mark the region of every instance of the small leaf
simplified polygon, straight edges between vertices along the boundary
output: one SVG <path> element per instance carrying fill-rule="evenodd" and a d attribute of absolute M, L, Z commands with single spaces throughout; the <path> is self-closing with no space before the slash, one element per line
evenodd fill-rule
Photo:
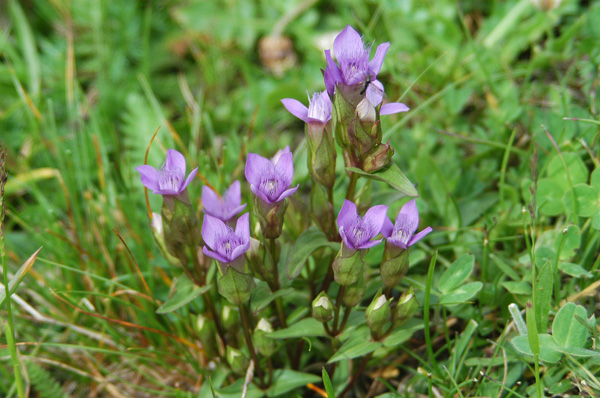
<path fill-rule="evenodd" d="M 589 331 L 587 327 L 579 322 L 575 317 L 577 316 L 583 319 L 587 319 L 587 314 L 584 307 L 571 303 L 566 303 L 557 313 L 552 326 L 553 338 L 559 346 L 566 347 L 582 347 L 585 345 Z"/>
<path fill-rule="evenodd" d="M 341 360 L 354 358 L 366 355 L 374 351 L 383 345 L 381 342 L 365 341 L 362 338 L 360 339 L 351 338 L 339 348 L 339 349 L 328 361 L 328 363 L 333 363 Z"/>
<path fill-rule="evenodd" d="M 310 383 L 317 383 L 321 381 L 320 377 L 315 375 L 286 369 L 287 370 L 275 371 L 274 374 L 274 381 L 272 386 L 267 391 L 267 397 L 276 397 L 287 393 L 297 388 L 302 387 Z"/>
<path fill-rule="evenodd" d="M 475 296 L 479 292 L 483 286 L 482 282 L 471 282 L 473 283 L 468 283 L 450 292 L 441 295 L 439 303 L 445 305 L 451 305 L 463 303 Z"/>
<path fill-rule="evenodd" d="M 322 377 L 326 393 L 327 393 L 327 398 L 335 398 L 335 395 L 332 383 L 331 382 L 330 378 L 324 366 L 322 369 Z"/>
<path fill-rule="evenodd" d="M 352 167 L 346 167 L 347 170 L 365 177 L 385 182 L 389 184 L 394 189 L 410 197 L 417 197 L 418 195 L 417 191 L 414 186 L 402 172 L 398 166 L 392 161 L 389 166 L 374 173 L 367 173 L 360 169 Z"/>
<path fill-rule="evenodd" d="M 161 314 L 169 313 L 178 309 L 190 302 L 203 293 L 209 290 L 213 286 L 211 285 L 200 287 L 192 282 L 187 275 L 183 274 L 173 280 L 175 281 L 171 286 L 168 299 L 156 310 L 156 313 Z"/>
<path fill-rule="evenodd" d="M 588 178 L 588 170 L 580 156 L 574 153 L 565 152 L 562 155 L 567 167 L 571 180 L 574 185 L 587 182 Z M 556 179 L 566 186 L 567 182 L 563 161 L 557 153 L 551 160 L 546 170 L 548 177 Z"/>
<path fill-rule="evenodd" d="M 460 257 L 450 265 L 450 266 L 441 276 L 438 288 L 441 292 L 446 293 L 455 289 L 465 282 L 472 272 L 474 265 L 474 256 L 465 254 Z"/>
<path fill-rule="evenodd" d="M 405 324 L 399 327 L 394 328 L 394 331 L 387 337 L 383 341 L 383 345 L 386 347 L 394 347 L 399 345 L 410 339 L 415 332 L 424 328 L 423 320 L 421 319 L 413 318 Z"/>
<path fill-rule="evenodd" d="M 262 310 L 268 306 L 271 302 L 277 298 L 290 294 L 294 292 L 293 288 L 280 289 L 273 294 L 270 289 L 266 283 L 262 282 L 255 288 L 251 295 L 251 310 L 255 315 Z"/>
<path fill-rule="evenodd" d="M 565 191 L 565 189 L 553 179 L 546 178 L 538 179 L 536 195 L 536 201 L 538 205 L 540 213 L 550 216 L 555 216 L 561 214 L 565 211 L 564 204 L 562 199 Z"/>
<path fill-rule="evenodd" d="M 536 278 L 535 288 L 536 292 L 534 296 L 534 303 L 536 319 L 536 324 L 538 332 L 546 332 L 548 325 L 549 315 L 552 301 L 553 283 L 553 271 L 551 262 L 549 260 L 541 269 Z"/>
<path fill-rule="evenodd" d="M 570 225 L 565 233 L 559 233 L 555 241 L 555 252 L 558 251 L 560 245 L 560 259 L 568 259 L 574 256 L 579 248 L 581 243 L 581 232 L 579 227 L 575 225 Z"/>
<path fill-rule="evenodd" d="M 573 208 L 573 197 L 575 195 L 577 215 L 581 217 L 590 217 L 595 214 L 598 208 L 598 191 L 594 188 L 586 184 L 578 184 L 573 187 L 573 192 L 569 191 L 565 192 L 563 199 L 565 207 L 570 212 Z"/>
<path fill-rule="evenodd" d="M 567 262 L 561 262 L 559 265 L 559 269 L 566 274 L 571 276 L 575 278 L 584 277 L 591 278 L 593 277 L 592 273 L 591 273 L 578 264 Z"/>
<path fill-rule="evenodd" d="M 527 335 L 530 348 L 532 352 L 536 355 L 540 355 L 540 346 L 534 308 L 530 302 L 527 302 L 526 315 Z"/>
<path fill-rule="evenodd" d="M 275 331 L 268 334 L 267 337 L 275 339 L 282 339 L 306 337 L 319 337 L 326 336 L 326 334 L 322 323 L 311 317 L 303 319 L 287 328 Z"/>
<path fill-rule="evenodd" d="M 538 337 L 540 352 L 539 359 L 548 363 L 557 363 L 562 357 L 562 353 L 558 351 L 558 346 L 550 334 L 539 334 Z M 528 335 L 516 336 L 511 341 L 512 343 L 518 351 L 529 356 L 533 356 L 528 337 Z"/>
<path fill-rule="evenodd" d="M 518 295 L 523 295 L 530 296 L 531 294 L 531 286 L 529 283 L 525 282 L 521 282 L 505 281 L 507 282 L 502 282 L 502 286 L 506 288 L 511 294 Z"/>
<path fill-rule="evenodd" d="M 339 250 L 340 244 L 335 242 L 329 242 L 325 234 L 316 228 L 312 227 L 302 233 L 298 238 L 289 253 L 287 263 L 287 275 L 289 279 L 294 279 L 300 274 L 305 263 L 310 255 L 316 250 L 323 247 L 328 247 L 335 250 Z"/>

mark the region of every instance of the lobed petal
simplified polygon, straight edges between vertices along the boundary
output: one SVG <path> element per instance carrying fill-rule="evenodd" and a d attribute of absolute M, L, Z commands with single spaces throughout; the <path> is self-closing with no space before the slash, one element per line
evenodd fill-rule
<path fill-rule="evenodd" d="M 406 215 L 406 223 L 408 230 L 412 235 L 416 230 L 418 226 L 419 222 L 419 216 L 417 208 L 415 199 L 412 199 L 404 205 L 399 212 L 398 216 L 402 215 Z"/>
<path fill-rule="evenodd" d="M 178 193 L 180 193 L 187 188 L 187 187 L 195 177 L 197 172 L 198 168 L 194 168 L 190 173 L 181 185 Z"/>
<path fill-rule="evenodd" d="M 326 50 L 325 54 L 327 65 L 324 74 L 324 79 L 326 88 L 329 95 L 333 96 L 335 92 L 335 88 L 337 83 L 342 81 L 342 76 L 341 71 L 337 64 L 333 60 L 330 53 L 330 50 Z"/>
<path fill-rule="evenodd" d="M 291 152 L 284 152 L 279 158 L 275 166 L 276 172 L 278 177 L 282 180 L 284 189 L 288 188 L 291 184 L 294 170 L 293 165 L 293 156 Z"/>
<path fill-rule="evenodd" d="M 384 221 L 384 223 L 381 230 L 382 235 L 387 239 L 389 239 L 393 232 L 394 225 L 388 217 L 386 217 Z"/>
<path fill-rule="evenodd" d="M 428 227 L 418 233 L 412 237 L 407 246 L 411 246 L 413 245 L 422 239 L 431 232 L 434 230 L 432 228 L 428 226 Z"/>
<path fill-rule="evenodd" d="M 159 184 L 159 180 L 161 177 L 160 173 L 153 167 L 149 165 L 144 165 L 136 167 L 136 171 L 140 172 L 141 180 L 142 184 L 147 188 L 153 191 L 159 191 L 160 189 Z"/>
<path fill-rule="evenodd" d="M 377 47 L 375 55 L 372 60 L 368 64 L 368 68 L 370 76 L 374 78 L 378 75 L 380 71 L 385 57 L 390 45 L 389 41 L 381 44 Z"/>
<path fill-rule="evenodd" d="M 362 250 L 371 248 L 379 244 L 383 239 L 380 239 L 376 240 L 370 240 L 364 243 L 357 247 L 357 249 L 362 249 Z"/>
<path fill-rule="evenodd" d="M 344 29 L 334 40 L 334 53 L 339 64 L 341 65 L 346 58 L 353 57 L 364 52 L 364 45 L 361 36 L 348 24 Z"/>
<path fill-rule="evenodd" d="M 299 183 L 296 187 L 290 188 L 286 190 L 281 194 L 276 202 L 282 201 L 283 200 L 294 193 L 299 187 Z"/>
<path fill-rule="evenodd" d="M 234 207 L 239 207 L 241 203 L 241 185 L 239 180 L 235 180 L 225 192 L 223 196 L 223 201 L 228 209 Z"/>
<path fill-rule="evenodd" d="M 340 226 L 338 232 L 339 230 L 340 237 L 341 237 L 343 242 L 348 248 L 353 249 L 358 249 L 354 246 L 354 242 L 350 241 L 347 235 L 345 234 L 343 226 Z"/>
<path fill-rule="evenodd" d="M 403 112 L 409 111 L 410 109 L 409 107 L 402 103 L 389 103 L 382 105 L 382 106 L 380 110 L 380 115 L 388 115 Z"/>
<path fill-rule="evenodd" d="M 355 204 L 348 200 L 344 200 L 343 206 L 338 214 L 337 223 L 339 228 L 346 227 L 352 224 L 358 217 L 357 209 Z"/>
<path fill-rule="evenodd" d="M 237 220 L 235 234 L 242 239 L 243 242 L 248 242 L 250 241 L 249 218 L 249 213 L 245 213 Z"/>
<path fill-rule="evenodd" d="M 215 217 L 205 214 L 203 221 L 202 230 L 201 234 L 204 241 L 211 249 L 216 250 L 217 237 L 226 235 L 230 232 L 228 228 L 223 221 Z"/>
<path fill-rule="evenodd" d="M 231 261 L 218 253 L 210 250 L 209 249 L 207 246 L 203 246 L 203 253 L 208 256 L 218 261 L 225 263 L 229 263 Z"/>
<path fill-rule="evenodd" d="M 384 88 L 382 83 L 377 80 L 373 80 L 369 85 L 366 90 L 366 96 L 369 101 L 373 106 L 377 106 L 382 102 L 384 94 Z"/>
<path fill-rule="evenodd" d="M 247 240 L 242 245 L 235 247 L 230 256 L 232 261 L 236 259 L 241 255 L 245 253 L 250 247 L 250 242 L 251 241 Z"/>
<path fill-rule="evenodd" d="M 308 123 L 308 109 L 305 105 L 298 101 L 290 98 L 286 98 L 281 100 L 284 106 L 290 113 L 306 123 Z"/>
<path fill-rule="evenodd" d="M 374 237 L 380 233 L 385 221 L 387 218 L 387 214 L 388 206 L 384 205 L 378 205 L 370 208 L 363 217 L 364 225 L 368 227 L 367 236 Z"/>
<path fill-rule="evenodd" d="M 205 213 L 217 218 L 222 218 L 222 208 L 223 204 L 217 194 L 214 190 L 207 186 L 202 186 L 202 203 L 204 207 L 204 211 Z"/>
<path fill-rule="evenodd" d="M 262 200 L 267 203 L 270 204 L 274 203 L 265 193 L 260 190 L 253 184 L 251 184 L 250 187 L 251 191 Z"/>
<path fill-rule="evenodd" d="M 248 153 L 247 159 L 245 167 L 245 175 L 248 182 L 252 185 L 259 186 L 261 178 L 265 173 L 272 172 L 274 171 L 274 167 L 273 163 L 269 160 L 259 155 L 252 153 Z"/>
<path fill-rule="evenodd" d="M 179 152 L 173 149 L 168 149 L 167 153 L 167 157 L 165 163 L 165 169 L 170 171 L 176 175 L 181 179 L 182 181 L 186 173 L 186 162 L 184 156 Z"/>

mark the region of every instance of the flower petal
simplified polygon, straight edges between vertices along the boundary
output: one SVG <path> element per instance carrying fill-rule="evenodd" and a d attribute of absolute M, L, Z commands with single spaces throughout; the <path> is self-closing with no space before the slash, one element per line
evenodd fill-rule
<path fill-rule="evenodd" d="M 203 221 L 202 230 L 202 237 L 204 241 L 211 249 L 216 250 L 216 237 L 226 235 L 230 232 L 224 222 L 215 217 L 205 214 Z"/>
<path fill-rule="evenodd" d="M 344 200 L 343 205 L 338 215 L 337 219 L 337 223 L 339 228 L 346 227 L 350 226 L 358 217 L 357 209 L 355 204 L 348 200 Z"/>
<path fill-rule="evenodd" d="M 347 247 L 351 249 L 356 249 L 354 246 L 353 242 L 350 241 L 346 235 L 344 231 L 344 227 L 340 225 L 339 229 L 339 233 L 342 240 Z"/>
<path fill-rule="evenodd" d="M 259 186 L 261 177 L 265 173 L 274 171 L 274 167 L 273 163 L 269 160 L 259 155 L 252 153 L 248 153 L 247 159 L 245 167 L 245 175 L 248 182 L 252 185 Z"/>
<path fill-rule="evenodd" d="M 337 35 L 334 41 L 334 52 L 337 62 L 341 64 L 344 58 L 349 56 L 354 56 L 364 51 L 364 47 L 362 39 L 360 35 L 348 24 L 341 33 Z"/>
<path fill-rule="evenodd" d="M 412 235 L 416 230 L 418 226 L 419 222 L 419 216 L 417 208 L 415 198 L 404 204 L 399 213 L 398 216 L 402 215 L 406 215 L 405 223 L 407 229 L 408 227 L 408 231 Z"/>
<path fill-rule="evenodd" d="M 390 46 L 390 42 L 386 42 L 379 45 L 377 48 L 375 55 L 371 61 L 369 62 L 368 67 L 369 73 L 372 78 L 376 77 L 379 73 L 381 69 L 384 59 L 388 50 Z"/>
<path fill-rule="evenodd" d="M 243 244 L 238 246 L 231 252 L 230 256 L 232 261 L 236 259 L 250 248 L 250 241 L 248 240 L 243 243 Z"/>
<path fill-rule="evenodd" d="M 326 88 L 329 95 L 333 96 L 335 92 L 335 88 L 337 83 L 342 81 L 341 71 L 337 64 L 333 60 L 330 54 L 330 50 L 326 50 L 325 54 L 327 65 L 324 74 L 324 79 Z"/>
<path fill-rule="evenodd" d="M 402 103 L 389 103 L 382 105 L 380 111 L 380 115 L 388 115 L 403 112 L 409 111 L 410 109 L 409 107 Z"/>
<path fill-rule="evenodd" d="M 380 104 L 383 98 L 384 93 L 384 89 L 382 83 L 377 80 L 373 80 L 369 85 L 366 90 L 366 96 L 370 103 L 376 106 Z"/>
<path fill-rule="evenodd" d="M 223 196 L 223 201 L 227 208 L 239 207 L 241 203 L 241 185 L 239 180 L 235 180 L 225 192 Z"/>
<path fill-rule="evenodd" d="M 383 239 L 379 239 L 377 240 L 371 240 L 364 243 L 357 247 L 357 249 L 368 249 L 373 247 L 379 244 Z"/>
<path fill-rule="evenodd" d="M 431 232 L 434 230 L 430 227 L 428 227 L 426 228 L 415 235 L 412 238 L 409 242 L 407 246 L 411 246 L 413 245 L 422 239 Z"/>
<path fill-rule="evenodd" d="M 165 163 L 165 169 L 170 171 L 174 173 L 181 179 L 183 179 L 186 173 L 186 162 L 184 156 L 179 152 L 173 149 L 168 149 L 167 153 L 167 157 Z"/>
<path fill-rule="evenodd" d="M 190 173 L 180 187 L 179 192 L 180 193 L 187 188 L 187 187 L 195 177 L 197 173 L 198 168 L 194 168 Z"/>
<path fill-rule="evenodd" d="M 160 174 L 155 168 L 149 165 L 144 165 L 136 167 L 136 171 L 140 172 L 141 180 L 142 184 L 147 188 L 153 191 L 157 191 L 160 190 L 159 184 Z"/>
<path fill-rule="evenodd" d="M 204 213 L 220 219 L 222 215 L 222 203 L 217 194 L 214 190 L 207 186 L 202 186 L 202 203 L 204 207 Z"/>
<path fill-rule="evenodd" d="M 277 175 L 281 180 L 284 189 L 289 187 L 291 184 L 294 170 L 293 165 L 293 156 L 291 152 L 286 152 L 281 155 L 277 162 L 275 166 Z"/>
<path fill-rule="evenodd" d="M 209 250 L 210 249 L 206 246 L 204 246 L 203 249 L 203 253 L 208 256 L 218 261 L 225 263 L 229 263 L 231 261 L 230 260 L 222 256 L 216 252 Z"/>
<path fill-rule="evenodd" d="M 308 109 L 305 105 L 298 101 L 290 98 L 286 98 L 281 100 L 284 106 L 290 113 L 306 123 L 308 123 Z"/>
<path fill-rule="evenodd" d="M 386 217 L 384 221 L 384 223 L 381 230 L 382 235 L 387 239 L 390 237 L 393 231 L 394 225 L 388 217 Z"/>
<path fill-rule="evenodd" d="M 294 193 L 299 187 L 299 183 L 297 186 L 292 188 L 288 189 L 282 193 L 279 197 L 277 201 L 278 202 L 283 200 Z"/>
<path fill-rule="evenodd" d="M 227 209 L 227 211 L 224 215 L 223 217 L 227 219 L 225 220 L 228 221 L 235 217 L 235 216 L 246 208 L 247 204 L 245 202 L 244 204 L 237 207 L 233 209 Z"/>
<path fill-rule="evenodd" d="M 262 200 L 267 203 L 270 204 L 275 203 L 270 199 L 269 199 L 267 195 L 256 187 L 254 184 L 251 184 L 250 187 L 251 191 Z"/>
<path fill-rule="evenodd" d="M 249 242 L 250 238 L 249 221 L 249 213 L 245 213 L 237 220 L 235 234 L 242 239 L 243 242 Z"/>
<path fill-rule="evenodd" d="M 370 208 L 366 213 L 363 218 L 364 225 L 368 227 L 367 236 L 374 237 L 381 232 L 384 222 L 387 218 L 387 214 L 388 206 L 384 205 L 378 205 Z"/>

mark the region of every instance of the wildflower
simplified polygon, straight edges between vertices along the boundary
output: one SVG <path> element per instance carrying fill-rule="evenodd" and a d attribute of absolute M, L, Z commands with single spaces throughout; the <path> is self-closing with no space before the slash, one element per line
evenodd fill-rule
<path fill-rule="evenodd" d="M 390 244 L 405 250 L 419 241 L 432 231 L 432 227 L 428 227 L 415 235 L 415 233 L 419 223 L 419 216 L 415 200 L 413 199 L 402 207 L 397 216 L 394 224 L 387 218 L 386 218 L 381 232 Z"/>
<path fill-rule="evenodd" d="M 176 196 L 182 193 L 193 179 L 198 169 L 198 168 L 193 169 L 187 177 L 185 176 L 186 168 L 186 161 L 182 154 L 172 148 L 167 151 L 167 157 L 162 167 L 158 170 L 149 165 L 138 166 L 136 169 L 140 174 L 143 185 L 154 193 L 166 196 Z"/>
<path fill-rule="evenodd" d="M 208 256 L 219 261 L 223 273 L 225 273 L 227 266 L 232 266 L 240 272 L 243 272 L 244 264 L 244 257 L 240 256 L 250 248 L 249 213 L 245 213 L 237 221 L 236 227 L 235 231 L 221 220 L 209 215 L 205 215 L 202 227 L 202 238 L 206 244 L 203 248 L 203 253 Z"/>
<path fill-rule="evenodd" d="M 325 90 L 324 92 L 318 92 L 313 94 L 312 99 L 309 98 L 309 106 L 308 108 L 300 102 L 294 99 L 288 98 L 280 100 L 288 111 L 301 120 L 308 124 L 316 124 L 325 125 L 331 118 L 331 102 L 328 94 Z"/>
<path fill-rule="evenodd" d="M 281 201 L 292 194 L 298 189 L 299 185 L 293 188 L 289 188 L 293 177 L 293 167 L 292 154 L 287 146 L 278 156 L 276 155 L 273 160 L 269 160 L 259 155 L 252 153 L 248 154 L 245 170 L 245 176 L 250 185 L 252 192 L 265 202 L 269 204 L 273 204 Z"/>
<path fill-rule="evenodd" d="M 231 185 L 225 192 L 222 198 L 219 197 L 216 192 L 207 186 L 202 186 L 202 200 L 204 207 L 204 212 L 209 215 L 227 223 L 231 220 L 246 207 L 246 204 L 241 205 L 241 189 L 239 181 L 234 181 Z"/>
<path fill-rule="evenodd" d="M 378 205 L 370 208 L 362 218 L 358 215 L 356 206 L 352 201 L 345 200 L 341 210 L 338 215 L 337 221 L 339 229 L 339 233 L 345 245 L 350 249 L 359 250 L 371 248 L 381 242 L 382 239 L 376 240 L 371 240 L 381 232 L 383 224 L 386 219 L 386 214 L 388 207 L 384 205 Z"/>

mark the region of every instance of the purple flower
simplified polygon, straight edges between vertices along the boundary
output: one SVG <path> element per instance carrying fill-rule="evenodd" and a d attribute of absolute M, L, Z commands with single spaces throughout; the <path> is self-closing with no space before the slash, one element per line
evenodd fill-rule
<path fill-rule="evenodd" d="M 388 242 L 395 246 L 406 249 L 419 241 L 432 231 L 431 226 L 414 235 L 419 223 L 419 216 L 415 200 L 413 199 L 403 206 L 397 216 L 394 224 L 386 217 L 383 227 L 381 232 Z"/>
<path fill-rule="evenodd" d="M 187 178 L 185 174 L 186 170 L 186 161 L 182 154 L 172 148 L 167 151 L 167 157 L 162 167 L 158 170 L 149 165 L 143 165 L 136 168 L 141 176 L 141 180 L 144 186 L 149 189 L 155 194 L 175 196 L 182 193 L 193 179 L 198 169 L 198 167 L 191 171 Z"/>
<path fill-rule="evenodd" d="M 387 218 L 386 214 L 388 207 L 384 205 L 378 205 L 370 208 L 362 218 L 358 215 L 356 206 L 352 201 L 345 200 L 341 210 L 338 215 L 337 221 L 339 229 L 339 233 L 344 243 L 348 248 L 357 250 L 370 248 L 380 243 L 382 239 L 376 240 L 370 240 L 380 233 L 385 220 Z"/>
<path fill-rule="evenodd" d="M 215 259 L 224 264 L 229 264 L 233 262 L 250 248 L 249 213 L 245 213 L 237 221 L 236 227 L 235 231 L 219 219 L 208 215 L 204 216 L 202 228 L 202 238 L 206 244 L 203 248 L 203 253 L 208 256 Z"/>
<path fill-rule="evenodd" d="M 277 153 L 272 160 L 267 159 L 254 153 L 249 153 L 247 159 L 245 170 L 245 175 L 248 182 L 253 193 L 266 203 L 271 204 L 281 201 L 292 194 L 298 189 L 299 185 L 293 188 L 289 188 L 292 181 L 293 173 L 293 157 L 288 146 L 284 150 Z"/>
<path fill-rule="evenodd" d="M 364 46 L 361 36 L 349 25 L 334 39 L 334 53 L 337 61 L 337 65 L 331 56 L 330 50 L 325 51 L 327 64 L 324 75 L 326 88 L 329 94 L 333 97 L 337 85 L 354 86 L 362 83 L 363 87 L 360 91 L 361 95 L 366 93 L 366 97 L 373 106 L 379 105 L 383 98 L 384 89 L 382 83 L 377 80 L 377 76 L 381 69 L 383 61 L 390 45 L 389 41 L 379 45 L 376 50 L 375 56 L 370 60 L 371 46 Z M 399 103 L 391 103 L 383 106 L 380 113 L 384 115 L 401 112 L 410 110 L 406 105 Z"/>
<path fill-rule="evenodd" d="M 288 111 L 306 123 L 310 124 L 314 123 L 321 124 L 326 124 L 331 118 L 331 102 L 328 94 L 325 90 L 324 92 L 318 92 L 313 94 L 312 99 L 309 98 L 309 106 L 308 108 L 300 102 L 294 99 L 288 98 L 280 100 Z"/>
<path fill-rule="evenodd" d="M 246 207 L 246 204 L 241 205 L 241 193 L 240 182 L 236 180 L 231 185 L 225 192 L 222 198 L 219 197 L 216 192 L 207 186 L 202 186 L 202 200 L 205 213 L 211 216 L 219 219 L 226 223 L 232 219 Z"/>

